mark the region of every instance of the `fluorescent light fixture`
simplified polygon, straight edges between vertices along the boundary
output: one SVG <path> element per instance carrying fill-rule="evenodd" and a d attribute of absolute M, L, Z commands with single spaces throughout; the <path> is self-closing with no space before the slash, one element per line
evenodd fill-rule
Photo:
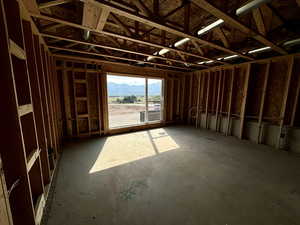
<path fill-rule="evenodd" d="M 168 52 L 170 51 L 167 49 L 161 49 L 158 54 L 161 55 L 163 55 L 167 53 Z"/>
<path fill-rule="evenodd" d="M 178 41 L 173 45 L 176 47 L 177 47 L 181 45 L 182 45 L 190 40 L 190 38 L 186 38 L 182 39 Z"/>
<path fill-rule="evenodd" d="M 241 7 L 236 10 L 236 15 L 239 16 L 243 14 L 245 14 L 252 10 L 257 8 L 262 4 L 270 2 L 272 0 L 254 0 L 245 5 Z"/>
<path fill-rule="evenodd" d="M 207 26 L 197 32 L 198 35 L 201 35 L 214 28 L 218 26 L 224 22 L 224 20 L 220 19 Z"/>
<path fill-rule="evenodd" d="M 148 56 L 147 59 L 147 61 L 149 61 L 155 58 L 156 57 L 151 56 Z"/>
<path fill-rule="evenodd" d="M 224 61 L 225 60 L 236 58 L 239 56 L 237 55 L 232 55 L 230 56 L 224 57 Z"/>
<path fill-rule="evenodd" d="M 271 49 L 272 48 L 268 46 L 266 47 L 265 47 L 257 49 L 252 50 L 247 53 L 251 54 L 256 53 L 264 51 Z"/>
<path fill-rule="evenodd" d="M 284 42 L 283 45 L 284 46 L 292 46 L 300 43 L 300 38 L 296 39 L 295 39 L 288 41 Z"/>
<path fill-rule="evenodd" d="M 205 63 L 203 60 L 202 62 L 198 62 L 197 64 L 201 65 Z"/>
<path fill-rule="evenodd" d="M 223 59 L 222 57 L 221 57 L 216 59 L 219 61 Z"/>
<path fill-rule="evenodd" d="M 213 60 L 209 60 L 209 61 L 204 62 L 207 64 L 209 64 L 215 62 Z"/>

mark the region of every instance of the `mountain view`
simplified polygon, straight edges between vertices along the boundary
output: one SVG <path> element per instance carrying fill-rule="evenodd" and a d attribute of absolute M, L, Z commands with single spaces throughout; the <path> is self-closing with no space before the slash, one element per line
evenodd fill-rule
<path fill-rule="evenodd" d="M 110 97 L 115 96 L 129 96 L 133 95 L 138 96 L 144 96 L 145 94 L 145 85 L 139 85 L 121 84 L 112 82 L 108 82 L 108 92 Z M 148 89 L 150 97 L 151 96 L 160 95 L 161 91 L 161 85 L 158 81 L 158 83 L 153 83 L 148 85 Z"/>

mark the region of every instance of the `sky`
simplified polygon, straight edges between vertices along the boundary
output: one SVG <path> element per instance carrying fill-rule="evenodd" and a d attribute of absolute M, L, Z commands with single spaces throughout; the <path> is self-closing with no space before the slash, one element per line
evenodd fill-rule
<path fill-rule="evenodd" d="M 107 77 L 107 81 L 110 82 L 115 83 L 122 84 L 137 85 L 144 85 L 145 83 L 145 78 L 134 77 L 122 76 L 108 75 Z M 148 83 L 150 84 L 159 82 L 162 80 L 154 79 L 148 79 Z"/>

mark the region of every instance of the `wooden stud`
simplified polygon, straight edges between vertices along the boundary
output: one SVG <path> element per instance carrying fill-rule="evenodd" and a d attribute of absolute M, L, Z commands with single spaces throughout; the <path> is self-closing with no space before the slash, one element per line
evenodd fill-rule
<path fill-rule="evenodd" d="M 300 74 L 297 74 L 298 78 L 298 82 L 296 92 L 296 94 L 293 106 L 291 120 L 290 125 L 291 127 L 294 126 L 294 123 L 297 109 L 299 100 L 300 90 Z"/>
<path fill-rule="evenodd" d="M 266 65 L 266 69 L 264 78 L 264 82 L 263 86 L 262 95 L 261 99 L 259 112 L 258 125 L 259 129 L 258 133 L 257 142 L 258 143 L 260 144 L 262 141 L 262 122 L 264 110 L 264 107 L 266 95 L 268 83 L 269 78 L 270 64 L 271 63 L 267 63 Z"/>
<path fill-rule="evenodd" d="M 230 88 L 229 97 L 228 112 L 227 117 L 227 121 L 226 136 L 227 136 L 232 132 L 228 131 L 230 130 L 230 121 L 231 117 L 232 101 L 233 91 L 235 76 L 235 67 L 232 68 L 231 79 Z"/>
<path fill-rule="evenodd" d="M 279 133 L 276 146 L 279 150 L 280 146 L 281 148 L 280 143 L 282 134 L 282 130 L 284 125 L 285 114 L 286 110 L 287 101 L 289 90 L 292 74 L 293 67 L 294 63 L 294 57 L 290 57 L 288 60 L 288 66 L 287 77 L 285 86 L 284 90 L 283 101 L 281 109 L 280 118 L 280 124 Z"/>
<path fill-rule="evenodd" d="M 240 118 L 240 127 L 239 138 L 242 139 L 243 137 L 244 125 L 245 121 L 245 117 L 246 107 L 248 91 L 249 81 L 250 76 L 251 64 L 249 63 L 246 69 L 245 80 L 243 90 L 243 96 L 241 109 Z"/>
<path fill-rule="evenodd" d="M 208 75 L 207 89 L 206 102 L 205 117 L 205 128 L 208 129 L 208 110 L 209 104 L 208 106 L 209 100 L 210 89 L 211 83 L 210 85 L 211 81 L 211 73 L 206 74 Z"/>
<path fill-rule="evenodd" d="M 216 109 L 215 113 L 216 121 L 215 127 L 215 131 L 218 131 L 218 121 L 219 111 L 220 103 L 221 87 L 222 79 L 223 75 L 223 71 L 221 70 L 220 70 L 219 74 L 218 78 L 219 77 L 218 81 L 217 96 Z"/>

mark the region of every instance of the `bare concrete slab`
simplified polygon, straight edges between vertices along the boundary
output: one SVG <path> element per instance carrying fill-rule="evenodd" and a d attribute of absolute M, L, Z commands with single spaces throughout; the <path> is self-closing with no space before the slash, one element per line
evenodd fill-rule
<path fill-rule="evenodd" d="M 273 149 L 263 145 L 257 145 L 248 141 L 241 141 L 234 137 L 226 137 L 216 133 L 183 126 L 176 126 L 113 136 L 109 137 L 76 141 L 67 145 L 64 150 L 57 177 L 55 190 L 47 225 L 227 225 L 295 225 L 300 224 L 300 159 L 298 155 Z"/>

